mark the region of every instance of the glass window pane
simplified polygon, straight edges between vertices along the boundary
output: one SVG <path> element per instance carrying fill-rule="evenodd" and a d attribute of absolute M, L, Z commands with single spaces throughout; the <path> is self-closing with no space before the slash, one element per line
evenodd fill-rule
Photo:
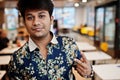
<path fill-rule="evenodd" d="M 6 20 L 6 25 L 9 30 L 13 30 L 17 28 L 18 26 L 18 10 L 15 8 L 5 8 L 5 12 Z"/>
<path fill-rule="evenodd" d="M 96 14 L 96 36 L 98 40 L 103 41 L 103 27 L 104 15 L 104 8 L 98 8 Z"/>
<path fill-rule="evenodd" d="M 64 8 L 55 8 L 53 14 L 53 15 L 55 18 L 56 19 L 57 19 L 60 26 L 58 27 L 72 28 L 75 24 L 75 8 L 71 7 L 66 7 Z"/>
<path fill-rule="evenodd" d="M 116 10 L 115 12 L 115 6 L 110 6 L 112 7 L 108 7 L 106 8 L 105 17 L 105 41 L 107 41 L 109 45 L 109 48 L 114 48 L 114 44 L 115 34 L 115 14 Z"/>
<path fill-rule="evenodd" d="M 53 12 L 54 19 L 58 20 L 59 25 L 62 25 L 63 23 L 63 17 L 62 16 L 63 12 L 62 8 L 55 8 Z"/>
<path fill-rule="evenodd" d="M 75 18 L 74 20 L 75 15 L 74 17 L 75 13 L 75 9 L 71 7 L 72 8 L 68 7 L 70 8 L 63 8 L 63 14 L 64 12 L 63 16 L 64 14 L 63 18 L 64 16 L 63 21 L 64 24 L 63 25 L 68 28 L 72 28 L 75 24 Z"/>

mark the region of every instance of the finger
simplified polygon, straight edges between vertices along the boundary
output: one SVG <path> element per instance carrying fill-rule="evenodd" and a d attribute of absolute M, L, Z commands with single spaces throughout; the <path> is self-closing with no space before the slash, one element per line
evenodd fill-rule
<path fill-rule="evenodd" d="M 75 58 L 74 60 L 77 64 L 77 66 L 80 66 L 85 67 L 85 64 L 80 60 Z"/>
<path fill-rule="evenodd" d="M 84 76 L 86 74 L 86 70 L 84 69 L 76 68 L 77 71 L 80 75 Z"/>
<path fill-rule="evenodd" d="M 86 68 L 84 64 L 83 63 L 81 67 L 79 64 L 75 67 L 78 68 L 84 71 L 85 69 L 86 71 Z"/>
<path fill-rule="evenodd" d="M 84 58 L 79 59 L 83 62 L 86 62 L 82 59 Z"/>
<path fill-rule="evenodd" d="M 82 77 L 83 75 L 83 73 L 81 69 L 80 71 L 77 67 L 76 70 Z"/>
<path fill-rule="evenodd" d="M 76 58 L 75 57 L 74 61 L 79 64 L 82 64 L 82 61 L 81 61 Z"/>
<path fill-rule="evenodd" d="M 82 58 L 84 62 L 87 62 L 87 59 L 83 52 L 81 52 Z"/>

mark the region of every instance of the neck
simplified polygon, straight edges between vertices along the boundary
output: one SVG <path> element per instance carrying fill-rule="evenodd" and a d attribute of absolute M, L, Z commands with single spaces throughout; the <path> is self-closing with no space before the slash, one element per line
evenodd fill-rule
<path fill-rule="evenodd" d="M 36 38 L 38 39 L 32 38 L 32 39 L 36 44 L 39 48 L 40 47 L 47 46 L 48 44 L 48 42 L 49 44 L 52 38 L 52 36 L 49 32 L 48 35 L 44 37 Z"/>
<path fill-rule="evenodd" d="M 47 48 L 48 42 L 49 44 L 52 38 L 52 36 L 49 32 L 48 35 L 44 37 L 37 39 L 33 39 L 33 40 L 39 48 L 40 50 L 40 54 L 42 55 L 43 59 L 46 59 L 48 51 Z"/>

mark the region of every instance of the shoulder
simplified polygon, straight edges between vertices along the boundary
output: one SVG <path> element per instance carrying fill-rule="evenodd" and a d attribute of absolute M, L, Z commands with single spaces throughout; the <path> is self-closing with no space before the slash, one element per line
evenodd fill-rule
<path fill-rule="evenodd" d="M 22 66 L 23 64 L 28 63 L 24 60 L 29 59 L 30 59 L 30 58 L 28 54 L 29 52 L 28 48 L 29 50 L 28 45 L 26 42 L 25 44 L 16 51 L 15 51 L 11 57 L 11 59 L 9 63 L 10 66 L 17 67 L 17 68 Z"/>
<path fill-rule="evenodd" d="M 71 42 L 69 41 L 75 42 L 74 39 L 67 36 L 57 36 L 57 40 L 62 40 L 64 42 L 66 41 Z"/>
<path fill-rule="evenodd" d="M 62 44 L 63 49 L 68 49 L 73 50 L 78 49 L 78 48 L 74 39 L 66 36 L 59 36 L 57 37 L 59 44 Z"/>
<path fill-rule="evenodd" d="M 16 51 L 13 53 L 13 58 L 19 59 L 17 58 L 22 58 L 29 52 L 28 43 L 26 43 Z"/>

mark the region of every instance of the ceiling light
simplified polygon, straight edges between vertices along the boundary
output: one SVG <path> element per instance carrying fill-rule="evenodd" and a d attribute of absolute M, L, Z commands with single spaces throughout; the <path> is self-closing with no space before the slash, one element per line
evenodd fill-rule
<path fill-rule="evenodd" d="M 75 3 L 74 5 L 75 7 L 79 7 L 79 3 Z"/>
<path fill-rule="evenodd" d="M 87 0 L 82 0 L 82 2 L 87 2 Z"/>

